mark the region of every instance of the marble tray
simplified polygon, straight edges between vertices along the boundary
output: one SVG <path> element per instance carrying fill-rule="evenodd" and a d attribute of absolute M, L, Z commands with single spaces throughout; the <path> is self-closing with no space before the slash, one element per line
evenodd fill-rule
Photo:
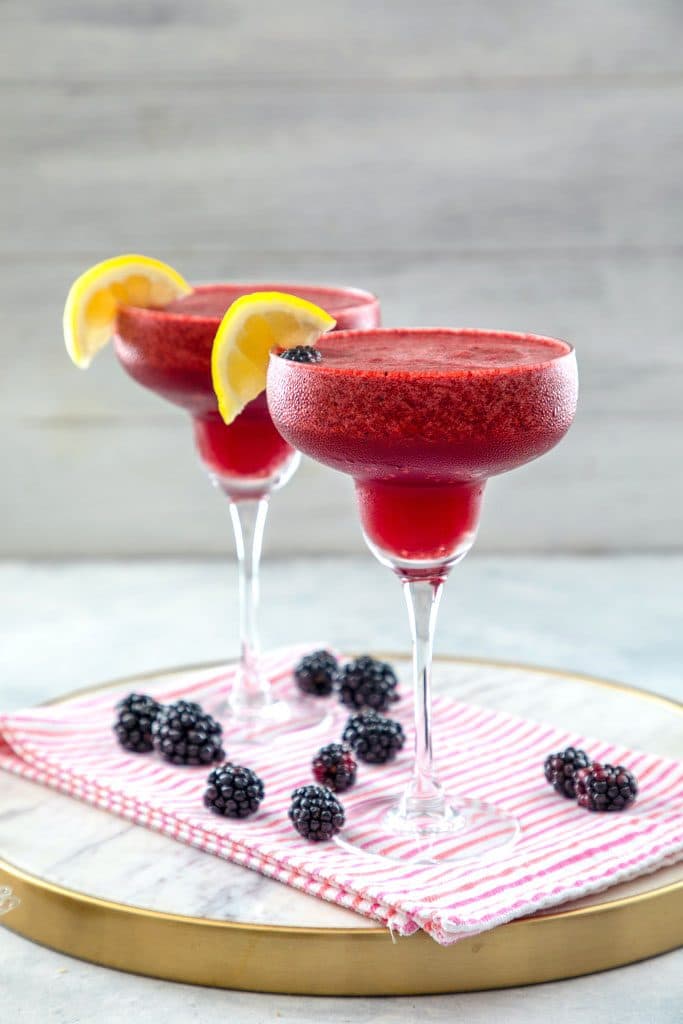
<path fill-rule="evenodd" d="M 2 925 L 38 942 L 86 960 L 137 973 L 194 983 L 260 991 L 320 994 L 387 994 L 459 991 L 517 985 L 579 975 L 627 963 L 677 947 L 683 943 L 683 865 L 669 868 L 553 911 L 521 920 L 443 949 L 422 933 L 397 941 L 371 921 L 232 864 L 187 847 L 27 781 L 0 774 L 0 884 L 12 887 L 21 904 L 2 918 Z M 669 700 L 617 684 L 557 671 L 489 662 L 443 658 L 435 665 L 435 688 L 477 703 L 537 718 L 672 757 L 683 758 L 683 707 Z M 154 673 L 154 679 L 182 680 L 183 668 Z M 131 689 L 143 688 L 148 676 L 128 679 Z M 409 669 L 404 658 L 392 657 L 406 679 Z"/>

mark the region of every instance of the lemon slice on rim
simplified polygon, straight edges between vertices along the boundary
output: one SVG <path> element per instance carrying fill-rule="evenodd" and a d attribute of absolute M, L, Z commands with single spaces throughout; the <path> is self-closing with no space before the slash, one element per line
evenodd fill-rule
<path fill-rule="evenodd" d="M 213 342 L 211 366 L 213 384 L 222 418 L 229 425 L 249 403 L 265 389 L 269 354 L 276 347 L 286 349 L 301 345 L 310 345 L 322 334 L 332 329 L 337 322 L 321 308 L 306 300 L 289 294 L 276 292 L 258 292 L 239 297 L 230 307 L 224 316 Z"/>
<path fill-rule="evenodd" d="M 95 355 L 110 339 L 114 330 L 117 311 L 120 306 L 160 307 L 192 291 L 191 286 L 171 267 L 156 259 L 139 255 L 121 255 L 96 264 L 82 274 L 70 288 L 64 308 L 63 321 L 64 339 L 68 354 L 78 367 L 87 368 Z"/>

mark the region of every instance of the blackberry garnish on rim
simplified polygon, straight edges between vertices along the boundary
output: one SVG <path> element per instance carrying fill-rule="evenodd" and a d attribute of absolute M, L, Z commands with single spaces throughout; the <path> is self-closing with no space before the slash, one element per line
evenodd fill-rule
<path fill-rule="evenodd" d="M 322 353 L 317 349 L 311 346 L 304 346 L 300 345 L 282 351 L 279 356 L 283 359 L 303 363 L 318 363 L 322 361 Z"/>

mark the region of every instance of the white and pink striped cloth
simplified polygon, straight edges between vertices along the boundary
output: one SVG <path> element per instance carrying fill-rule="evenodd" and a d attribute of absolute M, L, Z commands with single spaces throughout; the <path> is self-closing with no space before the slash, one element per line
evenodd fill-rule
<path fill-rule="evenodd" d="M 207 769 L 170 767 L 154 755 L 128 755 L 118 747 L 111 729 L 116 701 L 125 694 L 109 690 L 57 705 L 0 715 L 0 767 L 63 792 L 376 920 L 403 936 L 422 928 L 439 943 L 447 944 L 522 916 L 592 893 L 683 859 L 683 764 L 590 739 L 557 728 L 442 697 L 435 699 L 434 722 L 438 731 L 441 775 L 449 790 L 495 803 L 521 821 L 521 836 L 513 847 L 486 859 L 413 866 L 351 852 L 332 843 L 313 845 L 297 837 L 286 816 L 293 788 L 311 782 L 310 761 L 318 746 L 339 739 L 346 716 L 342 707 L 332 706 L 333 721 L 320 731 L 285 735 L 264 746 L 239 744 L 237 734 L 227 730 L 224 744 L 231 760 L 253 767 L 265 781 L 266 797 L 256 817 L 239 823 L 215 816 L 201 804 Z M 632 809 L 616 814 L 591 814 L 555 794 L 543 779 L 542 764 L 546 754 L 569 744 L 586 747 L 594 758 L 627 765 L 638 777 L 641 795 Z M 375 767 L 360 765 L 357 786 L 341 796 L 351 825 L 356 804 L 367 797 L 400 790 L 411 770 L 411 702 L 405 691 L 393 715 L 401 720 L 409 735 L 405 749 L 393 764 Z M 182 696 L 210 706 L 231 683 L 231 670 L 219 674 L 200 671 L 174 687 L 149 687 L 156 698 L 166 702 Z M 278 692 L 292 688 L 291 666 L 302 651 L 291 649 L 270 654 L 265 661 Z"/>

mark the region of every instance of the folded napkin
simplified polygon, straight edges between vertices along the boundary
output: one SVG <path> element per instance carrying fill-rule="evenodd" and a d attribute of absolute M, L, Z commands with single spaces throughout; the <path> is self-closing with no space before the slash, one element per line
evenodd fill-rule
<path fill-rule="evenodd" d="M 284 734 L 261 746 L 240 744 L 237 728 L 227 727 L 224 744 L 230 760 L 250 766 L 264 779 L 266 796 L 257 815 L 242 822 L 221 818 L 202 806 L 207 769 L 169 766 L 155 755 L 129 755 L 117 745 L 112 729 L 114 704 L 128 691 L 105 690 L 56 705 L 0 715 L 0 768 L 34 780 L 145 826 L 377 920 L 401 936 L 422 929 L 443 945 L 514 919 L 592 893 L 683 859 L 683 764 L 581 736 L 554 727 L 442 697 L 434 700 L 434 726 L 438 729 L 441 777 L 449 790 L 494 803 L 520 820 L 522 833 L 516 844 L 484 859 L 427 865 L 399 863 L 349 851 L 333 843 L 309 844 L 296 835 L 286 815 L 294 787 L 311 782 L 310 761 L 317 748 L 340 737 L 347 713 L 331 701 L 332 722 L 317 731 Z M 596 759 L 627 765 L 639 778 L 639 801 L 626 811 L 608 814 L 589 813 L 555 794 L 543 779 L 542 764 L 547 753 L 570 744 L 587 748 Z M 350 823 L 359 800 L 400 790 L 409 776 L 412 759 L 412 702 L 405 687 L 402 700 L 390 714 L 402 721 L 408 735 L 405 748 L 394 763 L 383 766 L 360 765 L 357 785 L 341 796 Z M 210 705 L 231 685 L 234 668 L 220 672 L 198 671 L 174 684 L 147 687 L 159 701 L 169 701 L 183 697 Z M 263 661 L 278 694 L 292 689 L 291 668 L 302 651 L 291 649 L 270 653 Z M 515 773 L 501 773 L 500 764 L 515 764 Z"/>

